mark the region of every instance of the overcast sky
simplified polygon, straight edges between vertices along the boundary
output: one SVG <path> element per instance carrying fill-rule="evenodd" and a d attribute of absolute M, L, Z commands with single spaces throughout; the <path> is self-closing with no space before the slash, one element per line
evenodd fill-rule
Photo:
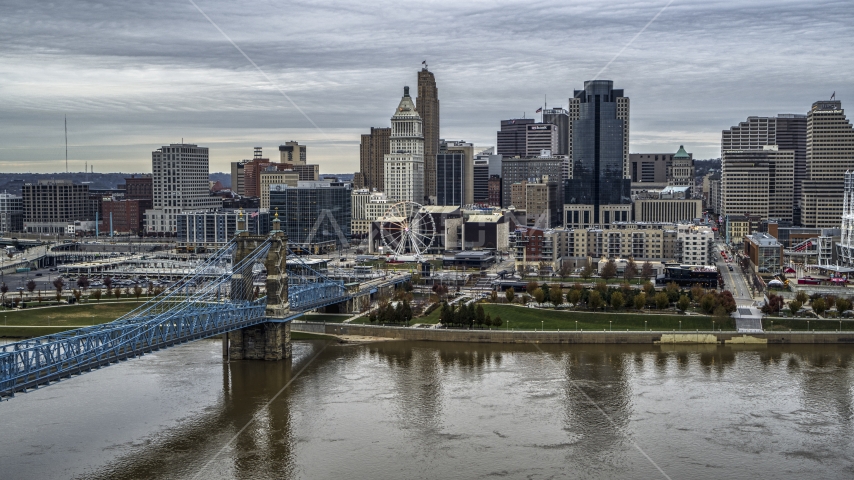
<path fill-rule="evenodd" d="M 152 149 L 182 141 L 210 147 L 211 171 L 227 171 L 229 162 L 251 157 L 253 146 L 262 146 L 271 157 L 279 144 L 292 139 L 307 144 L 310 163 L 320 163 L 323 174 L 358 171 L 358 137 L 372 126 L 387 126 L 406 84 L 414 88 L 422 60 L 426 60 L 439 85 L 442 137 L 493 146 L 500 119 L 532 116 L 547 95 L 549 106 L 566 106 L 568 97 L 626 48 L 598 78 L 611 79 L 631 98 L 631 152 L 675 152 L 681 143 L 697 158 L 719 157 L 720 132 L 751 115 L 806 112 L 813 101 L 828 99 L 833 91 L 846 108 L 854 103 L 854 5 L 849 1 L 769 1 L 675 0 L 661 12 L 667 1 L 580 1 L 570 0 L 482 1 L 305 1 L 193 0 L 267 75 L 269 81 L 187 0 L 118 1 L 0 1 L 0 172 L 51 172 L 64 170 L 63 115 L 68 115 L 69 169 L 82 172 L 85 160 L 98 171 L 150 172 Z"/>

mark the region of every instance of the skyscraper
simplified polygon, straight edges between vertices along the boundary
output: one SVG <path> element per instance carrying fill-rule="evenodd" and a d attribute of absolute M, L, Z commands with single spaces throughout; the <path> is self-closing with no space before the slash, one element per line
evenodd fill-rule
<path fill-rule="evenodd" d="M 171 144 L 152 151 L 153 208 L 145 212 L 147 233 L 168 233 L 173 234 L 177 232 L 177 215 L 183 212 L 222 208 L 222 200 L 218 197 L 211 197 L 209 193 L 209 165 L 208 148 L 190 144 Z"/>
<path fill-rule="evenodd" d="M 360 171 L 361 183 L 360 187 L 372 190 L 384 191 L 385 186 L 384 179 L 384 159 L 386 154 L 390 153 L 390 140 L 391 128 L 386 127 L 378 128 L 372 127 L 370 133 L 361 135 L 360 154 Z"/>
<path fill-rule="evenodd" d="M 501 121 L 501 129 L 497 133 L 497 154 L 511 157 L 531 157 L 540 156 L 543 150 L 549 150 L 552 155 L 556 155 L 559 148 L 559 139 L 557 127 L 549 123 L 537 123 L 532 119 L 511 119 Z"/>
<path fill-rule="evenodd" d="M 279 146 L 280 158 L 281 163 L 297 164 L 304 165 L 307 163 L 307 149 L 306 145 L 300 145 L 295 141 L 289 141 L 284 144 Z"/>
<path fill-rule="evenodd" d="M 569 147 L 569 118 L 567 110 L 560 108 L 553 108 L 543 110 L 543 123 L 555 125 L 557 134 L 557 149 L 551 153 L 557 155 L 568 155 Z"/>
<path fill-rule="evenodd" d="M 389 198 L 398 201 L 410 201 L 423 203 L 425 195 L 424 139 L 422 129 L 422 121 L 409 94 L 409 86 L 404 88 L 404 94 L 395 113 L 391 118 L 390 153 L 386 154 L 384 160 L 384 174 L 385 192 Z"/>
<path fill-rule="evenodd" d="M 795 224 L 800 224 L 800 208 L 802 183 L 806 173 L 806 128 L 807 122 L 806 115 L 796 114 L 781 114 L 776 117 L 767 117 L 749 116 L 746 121 L 722 132 L 721 151 L 761 150 L 765 146 L 776 145 L 780 151 L 794 151 L 794 170 L 793 183 L 794 187 L 793 210 L 793 219 Z"/>
<path fill-rule="evenodd" d="M 726 150 L 722 152 L 721 195 L 720 214 L 725 216 L 736 215 L 744 215 L 757 216 L 764 220 L 771 219 L 791 221 L 793 214 L 793 202 L 794 152 L 790 150 L 779 150 L 777 146 L 772 145 L 750 150 Z"/>
<path fill-rule="evenodd" d="M 839 225 L 843 210 L 843 183 L 844 173 L 849 170 L 854 170 L 854 131 L 841 106 L 841 101 L 815 101 L 807 115 L 806 170 L 802 186 L 801 215 L 801 225 L 805 227 L 818 228 L 832 228 Z"/>
<path fill-rule="evenodd" d="M 584 228 L 591 226 L 631 220 L 631 177 L 629 171 L 629 98 L 624 96 L 622 89 L 614 89 L 611 80 L 585 81 L 583 90 L 576 90 L 570 100 L 569 119 L 569 130 L 571 134 L 569 141 L 570 163 L 565 201 L 566 225 Z"/>
<path fill-rule="evenodd" d="M 436 164 L 437 168 L 436 174 L 437 186 L 436 205 L 461 206 L 474 204 L 474 145 L 463 141 L 449 141 L 441 140 Z"/>
<path fill-rule="evenodd" d="M 422 120 L 424 144 L 425 186 L 425 197 L 436 197 L 437 193 L 436 164 L 436 156 L 439 150 L 440 126 L 440 108 L 436 83 L 433 73 L 425 66 L 418 73 L 416 107 L 418 113 Z"/>

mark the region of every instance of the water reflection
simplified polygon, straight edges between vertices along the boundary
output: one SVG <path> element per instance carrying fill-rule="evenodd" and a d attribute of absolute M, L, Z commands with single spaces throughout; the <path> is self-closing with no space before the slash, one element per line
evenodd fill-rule
<path fill-rule="evenodd" d="M 50 450 L 57 438 L 50 423 L 14 441 L 0 436 L 0 461 L 12 478 L 42 478 L 54 476 L 32 465 L 80 465 L 60 476 L 83 478 L 301 478 L 471 478 L 512 477 L 655 478 L 661 475 L 633 446 L 638 445 L 673 478 L 841 477 L 850 472 L 853 450 L 854 349 L 849 347 L 779 346 L 733 348 L 720 346 L 516 345 L 392 342 L 363 345 L 342 345 L 320 342 L 296 342 L 293 362 L 218 362 L 206 349 L 170 350 L 163 353 L 164 362 L 144 367 L 162 379 L 142 392 L 159 402 L 186 389 L 170 379 L 179 368 L 186 388 L 215 374 L 210 389 L 195 390 L 203 406 L 171 425 L 152 410 L 148 434 L 135 437 L 105 461 L 85 452 L 101 449 L 94 434 L 91 444 L 69 445 L 61 452 Z M 88 382 L 106 381 L 104 376 L 86 375 L 49 388 L 56 395 L 28 404 L 26 396 L 0 405 L 4 418 L 32 418 L 45 409 L 62 409 L 66 398 Z M 115 389 L 134 381 L 134 369 L 143 369 L 143 363 L 127 362 L 128 376 L 112 378 Z M 121 413 L 127 406 L 92 397 L 92 408 Z M 20 463 L 38 445 L 37 463 Z M 186 372 L 198 367 L 198 376 Z"/>

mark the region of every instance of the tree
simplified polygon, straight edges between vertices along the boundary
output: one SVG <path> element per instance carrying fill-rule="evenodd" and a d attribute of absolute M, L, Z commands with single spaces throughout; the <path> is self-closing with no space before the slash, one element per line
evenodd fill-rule
<path fill-rule="evenodd" d="M 769 294 L 768 300 L 762 309 L 763 313 L 770 314 L 775 314 L 779 313 L 782 309 L 785 303 L 783 297 L 775 294 Z"/>
<path fill-rule="evenodd" d="M 478 305 L 475 311 L 475 318 L 474 322 L 478 327 L 482 327 L 484 325 L 486 317 L 485 312 L 482 306 L 483 305 Z"/>
<path fill-rule="evenodd" d="M 690 291 L 691 295 L 691 299 L 695 302 L 699 302 L 705 294 L 705 290 L 702 286 L 698 285 L 694 285 Z"/>
<path fill-rule="evenodd" d="M 36 284 L 34 280 L 30 279 L 26 284 L 26 287 L 29 293 L 32 294 L 36 288 L 37 285 Z"/>
<path fill-rule="evenodd" d="M 647 297 L 651 297 L 653 296 L 655 292 L 655 288 L 653 283 L 648 281 L 643 284 L 643 290 Z"/>
<path fill-rule="evenodd" d="M 523 294 L 521 297 L 521 302 L 523 305 L 527 305 L 531 298 L 530 295 L 526 294 Z"/>
<path fill-rule="evenodd" d="M 492 318 L 492 324 L 497 327 L 498 327 L 502 326 L 503 322 L 500 316 L 496 316 L 493 320 Z"/>
<path fill-rule="evenodd" d="M 606 295 L 608 290 L 607 283 L 603 281 L 599 281 L 595 286 L 595 288 L 600 294 L 603 298 Z"/>
<path fill-rule="evenodd" d="M 602 269 L 600 276 L 602 278 L 608 280 L 616 277 L 617 273 L 617 267 L 614 259 L 610 258 L 606 264 Z"/>
<path fill-rule="evenodd" d="M 574 288 L 568 293 L 567 298 L 568 301 L 575 306 L 580 302 L 582 295 L 582 291 Z"/>
<path fill-rule="evenodd" d="M 148 283 L 146 289 L 146 295 L 150 297 L 152 296 L 154 287 L 153 287 L 152 283 Z"/>
<path fill-rule="evenodd" d="M 533 295 L 534 290 L 535 290 L 540 287 L 539 286 L 538 282 L 534 281 L 530 281 L 526 286 L 525 291 L 529 294 Z"/>
<path fill-rule="evenodd" d="M 85 290 L 89 287 L 90 283 L 89 278 L 85 275 L 80 275 L 77 280 L 76 283 L 77 287 L 82 289 Z"/>
<path fill-rule="evenodd" d="M 801 309 L 803 304 L 798 300 L 796 299 L 789 302 L 789 308 L 790 312 L 794 315 L 795 314 Z"/>
<path fill-rule="evenodd" d="M 57 277 L 52 283 L 56 290 L 56 295 L 58 300 L 61 298 L 62 292 L 65 286 L 65 284 L 64 280 L 60 277 Z"/>
<path fill-rule="evenodd" d="M 545 299 L 545 292 L 540 288 L 536 288 L 532 293 L 533 297 L 538 304 L 542 304 Z"/>
<path fill-rule="evenodd" d="M 413 316 L 413 312 L 408 300 L 404 300 L 400 306 L 400 316 L 399 320 L 404 323 L 408 324 L 412 320 Z"/>
<path fill-rule="evenodd" d="M 720 306 L 724 307 L 725 311 L 729 314 L 735 311 L 737 307 L 736 303 L 730 291 L 726 290 L 721 292 L 718 299 Z"/>
<path fill-rule="evenodd" d="M 559 275 L 562 279 L 567 277 L 571 274 L 572 270 L 572 265 L 567 261 L 562 261 L 560 267 L 558 271 Z"/>
<path fill-rule="evenodd" d="M 617 291 L 612 294 L 610 300 L 611 306 L 615 309 L 620 309 L 624 304 L 624 297 L 621 292 Z"/>
<path fill-rule="evenodd" d="M 662 309 L 666 308 L 670 303 L 668 295 L 664 292 L 659 292 L 655 295 L 654 300 L 657 308 Z"/>
<path fill-rule="evenodd" d="M 671 303 L 678 301 L 680 294 L 680 289 L 678 285 L 674 282 L 669 282 L 666 286 L 665 290 Z"/>
<path fill-rule="evenodd" d="M 817 298 L 810 303 L 813 309 L 818 315 L 822 315 L 827 309 L 826 301 L 822 298 Z"/>
<path fill-rule="evenodd" d="M 836 308 L 840 314 L 848 310 L 852 310 L 852 304 L 851 300 L 844 298 L 840 297 L 836 299 Z"/>
<path fill-rule="evenodd" d="M 633 280 L 638 274 L 637 264 L 635 263 L 634 259 L 630 257 L 628 260 L 624 273 L 624 278 L 628 281 Z"/>
<path fill-rule="evenodd" d="M 589 280 L 592 276 L 594 272 L 592 266 L 588 264 L 584 266 L 580 273 L 582 278 L 586 281 L 587 280 Z"/>
<path fill-rule="evenodd" d="M 487 313 L 485 316 L 483 324 L 488 328 L 492 326 L 493 324 L 492 318 L 491 318 L 490 314 Z"/>
<path fill-rule="evenodd" d="M 640 310 L 644 309 L 643 308 L 646 304 L 647 298 L 645 293 L 638 293 L 634 298 L 634 305 L 636 309 Z"/>
<path fill-rule="evenodd" d="M 135 285 L 133 289 L 133 293 L 138 301 L 140 297 L 143 291 L 143 290 L 139 285 Z M 259 287 L 256 287 L 256 296 L 257 294 L 257 288 Z"/>
<path fill-rule="evenodd" d="M 684 313 L 690 306 L 690 299 L 685 295 L 681 295 L 678 300 L 677 303 L 677 309 Z"/>
<path fill-rule="evenodd" d="M 699 304 L 702 311 L 708 314 L 712 314 L 717 306 L 718 302 L 715 293 L 706 293 L 700 300 Z"/>
<path fill-rule="evenodd" d="M 546 283 L 542 283 L 544 284 L 541 286 L 541 290 L 542 288 L 544 295 L 544 297 L 547 301 L 550 297 L 550 295 L 551 287 Z"/>
<path fill-rule="evenodd" d="M 79 303 L 80 299 L 82 294 L 80 290 L 74 289 L 73 289 L 72 293 L 75 299 L 75 303 Z"/>
<path fill-rule="evenodd" d="M 8 286 L 7 286 L 4 281 L 0 287 L 0 295 L 2 298 L 2 303 L 5 304 L 5 297 L 9 290 Z"/>
<path fill-rule="evenodd" d="M 102 294 L 102 290 L 100 289 L 95 289 L 92 294 L 93 297 L 99 302 L 101 298 Z"/>
<path fill-rule="evenodd" d="M 117 288 L 113 290 L 113 294 L 114 296 L 117 300 L 120 299 L 121 295 L 121 289 L 119 288 Z"/>
<path fill-rule="evenodd" d="M 490 302 L 493 303 L 498 303 L 498 295 L 496 290 L 493 290 L 490 295 Z"/>
<path fill-rule="evenodd" d="M 719 323 L 723 323 L 731 318 L 729 314 L 723 306 L 718 306 L 714 312 L 714 316 Z"/>
<path fill-rule="evenodd" d="M 113 281 L 111 277 L 108 276 L 103 279 L 103 283 L 107 290 L 107 295 L 109 296 L 112 292 L 112 287 Z"/>
<path fill-rule="evenodd" d="M 598 291 L 591 291 L 588 296 L 587 304 L 590 309 L 595 310 L 601 307 L 604 303 L 601 296 Z"/>
<path fill-rule="evenodd" d="M 803 291 L 800 291 L 796 294 L 795 299 L 801 303 L 801 305 L 805 304 L 809 299 L 808 295 Z"/>
<path fill-rule="evenodd" d="M 563 303 L 564 296 L 562 291 L 559 287 L 555 286 L 550 291 L 549 298 L 551 303 L 557 306 Z"/>
<path fill-rule="evenodd" d="M 505 296 L 508 302 L 508 303 L 512 303 L 514 300 L 516 296 L 515 291 L 512 286 L 505 291 Z"/>
<path fill-rule="evenodd" d="M 644 262 L 641 268 L 640 276 L 645 280 L 648 280 L 653 276 L 654 272 L 653 266 L 647 261 L 648 262 Z"/>

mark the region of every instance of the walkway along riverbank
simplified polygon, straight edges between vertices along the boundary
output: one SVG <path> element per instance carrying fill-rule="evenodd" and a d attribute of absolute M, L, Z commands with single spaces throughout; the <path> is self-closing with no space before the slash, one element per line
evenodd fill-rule
<path fill-rule="evenodd" d="M 653 331 L 522 331 L 442 329 L 322 323 L 300 322 L 292 322 L 291 327 L 292 331 L 340 336 L 355 336 L 378 337 L 415 341 L 430 341 L 487 343 L 589 344 L 712 344 L 716 343 L 735 344 L 849 344 L 854 345 L 854 332 L 769 332 L 744 334 L 736 332 L 704 331 L 695 332 Z"/>

